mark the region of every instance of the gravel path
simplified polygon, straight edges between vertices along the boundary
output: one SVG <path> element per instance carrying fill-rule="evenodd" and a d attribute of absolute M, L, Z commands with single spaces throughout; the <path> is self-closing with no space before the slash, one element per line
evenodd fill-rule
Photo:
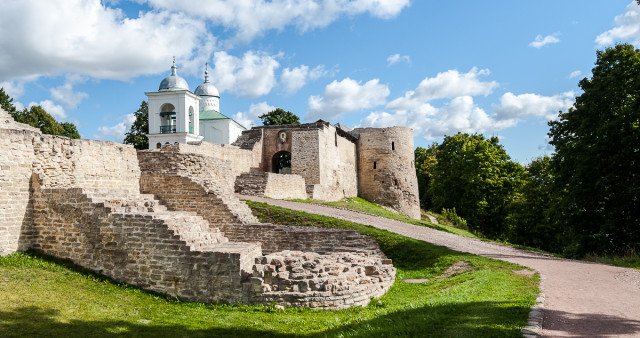
<path fill-rule="evenodd" d="M 590 337 L 640 337 L 640 270 L 621 268 L 607 265 L 562 259 L 538 253 L 478 240 L 384 218 L 342 209 L 304 203 L 267 199 L 251 196 L 238 196 L 243 199 L 262 202 L 291 209 L 318 214 L 370 225 L 409 237 L 444 246 L 454 250 L 512 262 L 537 270 L 541 273 L 543 281 L 544 303 L 542 329 L 538 332 L 541 336 Z"/>

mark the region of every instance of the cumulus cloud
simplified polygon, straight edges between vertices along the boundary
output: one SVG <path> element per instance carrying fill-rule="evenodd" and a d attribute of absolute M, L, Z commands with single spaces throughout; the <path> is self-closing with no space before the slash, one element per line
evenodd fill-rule
<path fill-rule="evenodd" d="M 640 5 L 637 4 L 636 1 L 632 1 L 625 9 L 624 13 L 615 17 L 614 21 L 615 23 L 615 27 L 597 36 L 595 41 L 599 47 L 608 46 L 612 45 L 616 42 L 630 42 L 634 44 L 640 44 Z"/>
<path fill-rule="evenodd" d="M 416 135 L 420 135 L 429 141 L 459 132 L 472 133 L 484 133 L 497 131 L 514 126 L 526 119 L 537 118 L 552 119 L 556 117 L 558 110 L 565 110 L 572 106 L 574 101 L 574 92 L 568 92 L 552 96 L 545 96 L 531 93 L 518 95 L 508 92 L 502 95 L 498 103 L 492 106 L 493 112 L 489 113 L 475 103 L 472 96 L 489 94 L 498 84 L 494 82 L 481 82 L 476 77 L 489 71 L 477 71 L 475 68 L 467 74 L 461 74 L 456 71 L 441 73 L 433 78 L 425 78 L 415 90 L 407 92 L 404 96 L 390 102 L 386 108 L 392 112 L 382 111 L 373 112 L 360 121 L 361 126 L 385 127 L 402 125 L 413 128 Z M 435 106 L 431 101 L 437 99 L 451 99 L 441 106 Z"/>
<path fill-rule="evenodd" d="M 136 119 L 135 115 L 132 113 L 120 117 L 121 122 L 114 125 L 108 126 L 101 126 L 97 129 L 97 133 L 94 134 L 94 138 L 102 140 L 109 140 L 119 142 L 123 142 L 126 132 L 128 132 L 131 126 Z"/>
<path fill-rule="evenodd" d="M 15 100 L 15 99 L 20 97 L 24 92 L 24 82 L 20 81 L 2 81 L 4 82 L 0 82 L 0 88 L 3 88 L 6 94 L 10 96 Z"/>
<path fill-rule="evenodd" d="M 386 103 L 386 98 L 390 93 L 388 86 L 385 84 L 380 84 L 378 79 L 371 80 L 363 84 L 349 78 L 346 78 L 339 82 L 335 80 L 326 87 L 322 96 L 311 96 L 308 101 L 309 107 L 305 119 L 308 120 L 314 120 L 321 119 L 330 121 L 346 113 L 374 107 Z"/>
<path fill-rule="evenodd" d="M 558 37 L 557 38 L 558 33 L 554 33 L 554 34 L 543 37 L 542 35 L 537 35 L 535 39 L 529 45 L 529 46 L 534 48 L 538 48 L 538 49 L 550 44 L 559 43 L 560 41 Z"/>
<path fill-rule="evenodd" d="M 281 30 L 288 26 L 295 26 L 302 32 L 316 28 L 325 27 L 343 15 L 356 15 L 366 13 L 378 18 L 387 19 L 395 17 L 406 7 L 410 6 L 410 0 L 328 0 L 324 1 L 314 0 L 275 0 L 271 1 L 257 0 L 246 0 L 242 1 L 230 0 L 204 0 L 194 1 L 172 0 L 138 0 L 141 2 L 145 2 L 157 9 L 183 13 L 208 20 L 214 24 L 230 28 L 236 31 L 236 40 L 248 41 L 270 30 Z"/>
<path fill-rule="evenodd" d="M 556 118 L 559 110 L 567 110 L 573 105 L 575 92 L 570 91 L 558 95 L 550 96 L 544 96 L 530 93 L 517 95 L 509 92 L 504 94 L 500 99 L 500 104 L 494 107 L 494 114 L 493 118 L 498 121 L 510 121 L 514 126 L 518 120 L 535 117 L 540 117 L 549 120 Z"/>
<path fill-rule="evenodd" d="M 433 100 L 445 98 L 453 98 L 463 96 L 488 95 L 499 85 L 494 81 L 486 82 L 479 79 L 480 76 L 485 76 L 490 74 L 489 69 L 479 70 L 475 67 L 466 73 L 460 73 L 456 70 L 451 70 L 438 74 L 432 78 L 426 77 L 415 90 L 409 91 L 402 97 L 394 100 L 389 103 L 386 108 L 393 111 L 430 111 L 430 107 L 427 103 Z"/>
<path fill-rule="evenodd" d="M 223 51 L 214 53 L 214 68 L 211 72 L 211 80 L 221 92 L 227 91 L 244 98 L 253 98 L 268 94 L 276 83 L 275 71 L 280 65 L 277 60 L 281 55 L 271 55 L 261 52 L 248 51 L 241 58 L 230 55 L 226 52 Z"/>
<path fill-rule="evenodd" d="M 261 115 L 267 113 L 276 109 L 276 107 L 270 105 L 265 102 L 261 102 L 256 104 L 251 104 L 248 112 L 239 112 L 233 115 L 233 119 L 245 127 L 250 128 L 257 124 L 258 118 Z"/>
<path fill-rule="evenodd" d="M 62 73 L 82 74 L 97 78 L 126 80 L 143 74 L 153 74 L 168 68 L 173 54 L 182 62 L 187 62 L 215 40 L 207 31 L 206 22 L 183 14 L 160 11 L 141 12 L 137 18 L 128 18 L 121 9 L 107 7 L 98 0 L 26 0 L 5 2 L 0 13 L 0 50 L 4 51 L 0 57 L 0 80 L 8 81 L 27 76 L 55 75 Z"/>
<path fill-rule="evenodd" d="M 578 70 L 571 72 L 568 77 L 571 79 L 578 77 L 582 75 L 582 71 Z"/>
<path fill-rule="evenodd" d="M 76 74 L 66 75 L 65 82 L 61 86 L 54 88 L 50 89 L 51 97 L 53 100 L 60 102 L 68 109 L 74 110 L 80 103 L 83 99 L 88 97 L 88 94 L 83 92 L 74 92 L 73 85 L 85 82 L 87 79 L 83 77 Z"/>
<path fill-rule="evenodd" d="M 410 62 L 410 57 L 405 55 L 395 54 L 392 55 L 387 58 L 388 67 L 389 66 L 390 66 L 402 61 L 402 62 L 406 62 L 408 65 Z"/>
<path fill-rule="evenodd" d="M 301 88 L 309 81 L 315 80 L 327 74 L 327 72 L 323 65 L 318 66 L 312 69 L 305 65 L 301 65 L 301 66 L 290 69 L 291 68 L 285 68 L 282 73 L 281 78 L 281 82 L 283 86 L 286 93 L 290 95 L 295 93 Z"/>
<path fill-rule="evenodd" d="M 30 102 L 28 106 L 30 108 L 37 105 L 41 106 L 44 110 L 58 120 L 64 119 L 68 116 L 67 115 L 63 107 L 54 103 L 53 101 L 49 100 L 43 100 L 38 103 L 36 102 Z"/>

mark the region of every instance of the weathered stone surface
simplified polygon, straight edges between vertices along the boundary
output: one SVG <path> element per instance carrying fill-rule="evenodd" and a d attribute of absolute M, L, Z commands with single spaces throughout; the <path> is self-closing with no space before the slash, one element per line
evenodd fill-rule
<path fill-rule="evenodd" d="M 188 300 L 216 302 L 268 304 L 275 301 L 287 306 L 304 306 L 318 308 L 341 308 L 367 304 L 371 297 L 379 297 L 390 288 L 395 278 L 395 270 L 373 240 L 354 231 L 330 230 L 308 227 L 290 227 L 259 223 L 246 205 L 234 197 L 232 183 L 237 175 L 253 166 L 254 153 L 234 146 L 170 145 L 158 150 L 136 152 L 132 147 L 112 142 L 77 140 L 46 135 L 14 123 L 1 122 L 5 115 L 0 115 L 0 126 L 11 126 L 18 129 L 0 129 L 0 250 L 4 254 L 32 248 L 54 256 L 64 258 L 117 280 Z M 294 181 L 294 175 L 276 175 L 274 181 L 285 187 L 285 181 L 277 181 L 283 176 L 286 181 Z"/>

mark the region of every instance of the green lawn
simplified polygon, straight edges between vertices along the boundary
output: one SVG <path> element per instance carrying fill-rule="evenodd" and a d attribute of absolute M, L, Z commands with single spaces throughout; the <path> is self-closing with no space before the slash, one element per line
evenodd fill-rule
<path fill-rule="evenodd" d="M 396 220 L 420 226 L 424 226 L 438 230 L 473 238 L 479 238 L 471 232 L 445 224 L 439 224 L 431 223 L 423 214 L 423 219 L 419 220 L 388 210 L 377 204 L 371 202 L 359 197 L 355 197 L 353 198 L 346 198 L 340 201 L 332 202 L 327 202 L 318 200 L 304 199 L 306 200 L 297 199 L 291 201 L 313 204 L 332 206 L 361 212 Z"/>
<path fill-rule="evenodd" d="M 100 276 L 66 263 L 33 253 L 19 254 L 0 258 L 0 336 L 112 336 L 116 335 L 139 336 L 295 336 L 302 335 L 325 336 L 446 336 L 457 337 L 486 336 L 521 336 L 520 329 L 526 325 L 529 309 L 534 303 L 538 293 L 538 276 L 526 277 L 513 273 L 522 266 L 458 252 L 359 224 L 284 209 L 250 202 L 260 220 L 289 224 L 316 225 L 357 230 L 376 239 L 398 269 L 396 283 L 386 295 L 364 308 L 329 311 L 287 308 L 283 311 L 274 310 L 273 306 L 216 305 L 183 302 L 112 282 Z M 447 267 L 461 260 L 471 263 L 475 270 L 445 278 L 438 277 Z M 429 282 L 414 285 L 402 281 L 406 278 L 431 278 Z"/>

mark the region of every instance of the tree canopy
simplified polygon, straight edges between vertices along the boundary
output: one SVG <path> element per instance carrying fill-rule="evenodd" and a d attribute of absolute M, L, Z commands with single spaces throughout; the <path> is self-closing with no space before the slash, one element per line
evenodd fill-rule
<path fill-rule="evenodd" d="M 520 181 L 523 170 L 519 164 L 512 161 L 496 137 L 485 139 L 483 135 L 470 135 L 465 133 L 452 136 L 445 136 L 444 141 L 436 148 L 436 162 L 433 168 L 431 188 L 434 209 L 439 211 L 445 208 L 455 208 L 458 214 L 467 220 L 469 225 L 478 232 L 490 237 L 498 237 L 506 231 L 507 208 Z"/>
<path fill-rule="evenodd" d="M 260 115 L 259 117 L 262 121 L 263 125 L 268 126 L 273 125 L 296 124 L 301 124 L 298 116 L 288 111 L 286 111 L 280 108 L 276 108 L 276 109 L 267 113 Z"/>
<path fill-rule="evenodd" d="M 49 114 L 39 105 L 29 107 L 29 109 L 25 108 L 19 112 L 13 104 L 13 99 L 5 92 L 3 88 L 0 88 L 0 106 L 12 116 L 16 122 L 24 123 L 36 128 L 40 129 L 40 131 L 46 134 L 65 136 L 74 139 L 79 139 L 80 135 L 76 127 L 73 123 L 56 121 L 54 117 Z"/>
<path fill-rule="evenodd" d="M 558 121 L 550 121 L 550 143 L 555 146 L 556 152 L 551 162 L 552 169 L 556 173 L 555 186 L 562 193 L 559 202 L 556 206 L 557 214 L 572 233 L 574 250 L 578 255 L 591 252 L 612 253 L 632 249 L 640 249 L 640 51 L 627 44 L 620 44 L 602 51 L 598 51 L 595 66 L 592 71 L 592 77 L 581 80 L 579 85 L 583 92 L 576 100 L 574 107 L 565 112 L 560 112 Z"/>
<path fill-rule="evenodd" d="M 146 135 L 149 131 L 148 124 L 148 105 L 146 101 L 142 101 L 138 110 L 134 114 L 135 118 L 136 118 L 128 132 L 125 135 L 124 144 L 128 144 L 133 145 L 136 149 L 141 150 L 148 149 L 148 139 Z"/>

